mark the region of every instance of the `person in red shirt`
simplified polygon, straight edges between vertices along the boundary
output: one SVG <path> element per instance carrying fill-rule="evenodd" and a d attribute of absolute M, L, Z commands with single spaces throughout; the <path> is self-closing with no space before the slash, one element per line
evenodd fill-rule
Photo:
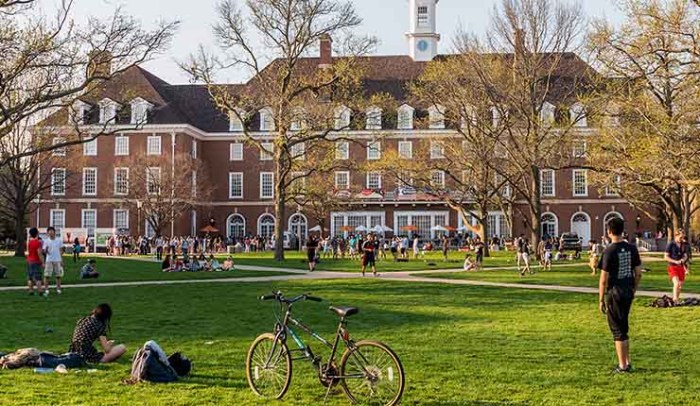
<path fill-rule="evenodd" d="M 29 232 L 30 238 L 27 244 L 27 284 L 30 296 L 35 294 L 34 288 L 35 286 L 40 296 L 43 292 L 42 281 L 42 272 L 43 260 L 42 243 L 38 236 L 39 233 L 37 228 L 31 228 Z"/>

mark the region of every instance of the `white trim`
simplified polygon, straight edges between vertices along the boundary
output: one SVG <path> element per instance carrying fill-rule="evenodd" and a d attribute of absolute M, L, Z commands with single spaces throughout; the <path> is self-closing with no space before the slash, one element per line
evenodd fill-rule
<path fill-rule="evenodd" d="M 399 140 L 397 146 L 397 151 L 399 155 L 399 158 L 406 159 L 412 159 L 413 157 L 413 142 L 408 140 Z M 401 154 L 401 146 L 404 145 L 404 146 L 408 145 L 408 152 L 407 156 L 405 156 Z"/>
<path fill-rule="evenodd" d="M 274 199 L 275 192 L 274 194 L 275 185 L 274 172 L 260 172 L 260 178 L 259 176 L 260 183 L 259 187 L 260 191 L 260 199 Z M 270 196 L 265 196 L 263 192 L 264 189 L 263 186 L 264 185 L 263 178 L 266 175 L 270 175 L 272 180 L 272 192 Z"/>
<path fill-rule="evenodd" d="M 124 196 L 129 194 L 129 168 L 127 167 L 115 167 L 113 177 L 114 175 L 114 195 L 119 196 Z M 118 187 L 117 174 L 119 170 L 125 170 L 126 172 L 126 192 L 122 193 L 118 193 Z"/>
<path fill-rule="evenodd" d="M 445 110 L 443 106 L 439 105 L 432 105 L 428 108 L 429 120 L 429 129 L 445 129 Z"/>
<path fill-rule="evenodd" d="M 50 209 L 49 218 L 49 226 L 52 227 L 57 228 L 55 229 L 59 230 L 66 227 L 66 210 L 64 209 Z M 58 212 L 62 213 L 63 221 L 63 227 L 57 227 L 54 223 L 54 213 L 58 213 Z"/>
<path fill-rule="evenodd" d="M 115 146 L 114 153 L 115 156 L 128 156 L 130 153 L 130 138 L 128 135 L 120 134 L 118 136 L 114 137 L 115 141 L 114 146 Z M 119 148 L 119 141 L 123 139 L 125 143 L 125 147 L 123 153 L 120 153 Z"/>
<path fill-rule="evenodd" d="M 288 220 L 288 226 L 287 231 L 294 235 L 295 237 L 299 236 L 295 233 L 292 233 L 292 220 L 295 216 L 299 216 L 304 219 L 305 228 L 302 237 L 305 239 L 309 238 L 308 237 L 308 232 L 309 224 L 308 219 L 303 213 L 299 212 L 296 212 L 291 214 Z"/>
<path fill-rule="evenodd" d="M 408 221 L 407 225 L 413 225 L 413 217 L 418 216 L 430 216 L 430 239 L 435 239 L 436 232 L 431 228 L 436 225 L 435 220 L 435 216 L 445 216 L 445 222 L 444 226 L 449 226 L 450 216 L 450 210 L 445 210 L 443 211 L 394 211 L 393 216 L 393 226 L 395 235 L 400 235 L 402 231 L 398 228 L 398 216 L 408 216 Z M 425 236 L 420 237 L 425 239 Z"/>
<path fill-rule="evenodd" d="M 397 110 L 397 129 L 409 130 L 414 128 L 414 113 L 415 109 L 407 104 L 402 104 Z M 405 123 L 402 122 L 401 115 L 405 113 L 409 114 L 410 116 Z"/>
<path fill-rule="evenodd" d="M 335 171 L 334 174 L 334 185 L 335 189 L 340 190 L 346 190 L 350 188 L 350 171 Z M 338 175 L 340 174 L 344 174 L 347 178 L 347 185 L 344 187 L 339 187 L 338 182 Z"/>
<path fill-rule="evenodd" d="M 367 142 L 366 149 L 366 159 L 369 160 L 380 160 L 382 155 L 382 146 L 380 141 L 375 139 L 376 140 L 369 141 Z M 377 155 L 376 157 L 372 157 L 370 153 L 370 151 L 375 151 Z"/>
<path fill-rule="evenodd" d="M 130 212 L 129 214 L 129 209 L 124 209 L 116 208 L 114 209 L 113 210 L 113 217 L 112 228 L 117 229 L 118 229 L 116 222 L 117 212 L 121 211 L 126 213 L 126 227 L 122 227 L 125 229 L 129 229 L 129 218 Z"/>
<path fill-rule="evenodd" d="M 572 172 L 572 195 L 575 197 L 587 197 L 588 195 L 588 191 L 587 170 L 585 169 L 573 169 Z M 582 172 L 583 172 L 584 181 L 585 193 L 577 193 L 576 188 L 576 174 Z"/>
<path fill-rule="evenodd" d="M 331 235 L 337 235 L 343 232 L 339 230 L 336 233 L 335 226 L 334 217 L 343 217 L 343 222 L 342 226 L 347 225 L 349 216 L 355 216 L 360 217 L 364 216 L 366 219 L 366 223 L 369 224 L 372 216 L 377 216 L 381 217 L 381 225 L 386 225 L 386 212 L 382 210 L 383 211 L 355 211 L 333 212 L 330 213 L 330 231 Z"/>
<path fill-rule="evenodd" d="M 263 213 L 258 217 L 257 222 L 257 235 L 263 235 L 261 226 L 261 224 L 262 226 L 261 219 L 267 216 L 271 217 L 273 220 L 273 230 L 272 237 L 275 234 L 274 229 L 276 225 L 276 219 L 274 215 L 270 213 Z"/>
<path fill-rule="evenodd" d="M 335 141 L 335 153 L 334 155 L 336 160 L 348 160 L 349 158 L 349 142 L 347 141 Z M 340 145 L 344 145 L 344 154 L 343 154 L 339 156 L 338 150 L 339 152 L 338 146 Z"/>
<path fill-rule="evenodd" d="M 540 196 L 543 197 L 554 197 L 556 194 L 556 171 L 552 169 L 548 169 L 546 168 L 544 169 L 540 169 Z M 551 178 L 552 182 L 552 193 L 550 194 L 545 194 L 544 191 L 543 184 L 544 186 L 544 181 L 543 181 L 545 172 L 551 172 L 552 174 Z"/>
<path fill-rule="evenodd" d="M 242 215 L 239 213 L 232 213 L 227 217 L 226 222 L 226 234 L 227 238 L 231 238 L 230 228 L 231 230 L 231 220 L 235 217 L 242 219 L 243 223 L 243 230 L 242 237 L 245 237 L 247 228 L 246 225 L 246 218 Z"/>
<path fill-rule="evenodd" d="M 65 196 L 67 187 L 66 182 L 66 177 L 67 172 L 65 168 L 51 168 L 51 196 Z M 54 175 L 57 171 L 61 171 L 63 174 L 62 182 L 63 186 L 63 192 L 58 192 L 54 189 L 59 183 L 54 179 Z"/>
<path fill-rule="evenodd" d="M 368 189 L 377 190 L 382 189 L 382 173 L 379 171 L 370 171 L 366 173 L 366 181 L 365 188 Z M 374 174 L 378 175 L 378 187 L 374 188 L 375 187 L 370 187 L 370 174 Z"/>
<path fill-rule="evenodd" d="M 539 232 L 543 237 L 542 228 L 543 223 L 542 218 L 546 215 L 550 215 L 554 217 L 554 235 L 548 236 L 551 237 L 555 237 L 559 235 L 560 234 L 559 225 L 559 221 L 558 216 L 554 213 L 550 211 L 545 212 L 541 213 L 540 220 L 540 228 Z"/>
<path fill-rule="evenodd" d="M 244 144 L 241 142 L 231 142 L 230 145 L 229 157 L 229 161 L 243 161 L 244 159 Z M 234 146 L 236 149 L 240 148 L 240 158 L 238 158 L 234 152 Z"/>
<path fill-rule="evenodd" d="M 95 138 L 90 141 L 83 143 L 83 156 L 97 156 L 99 151 L 98 150 L 98 138 Z M 91 146 L 94 146 L 94 153 L 93 153 L 87 149 Z"/>
<path fill-rule="evenodd" d="M 242 172 L 229 172 L 229 182 L 228 186 L 229 194 L 229 199 L 243 199 L 244 195 L 244 173 Z M 236 196 L 232 194 L 232 177 L 236 175 L 240 175 L 241 191 L 240 196 Z"/>
<path fill-rule="evenodd" d="M 98 185 L 97 180 L 98 168 L 94 167 L 85 167 L 83 168 L 82 177 L 82 195 L 85 196 L 95 196 L 97 195 Z M 92 193 L 87 193 L 86 190 L 86 175 L 87 171 L 93 171 L 94 173 L 94 192 Z"/>
<path fill-rule="evenodd" d="M 147 137 L 146 155 L 151 156 L 158 156 L 162 154 L 162 136 L 158 135 L 151 135 Z M 152 142 L 154 143 L 152 146 Z"/>
<path fill-rule="evenodd" d="M 97 210 L 95 209 L 81 209 L 81 228 L 88 229 L 89 229 L 85 222 L 85 213 L 89 212 L 94 213 L 94 218 L 95 220 L 93 229 L 98 228 L 97 223 Z"/>
<path fill-rule="evenodd" d="M 573 213 L 571 217 L 570 218 L 570 232 L 573 232 L 574 227 L 574 223 L 573 219 L 578 215 L 582 214 L 586 216 L 589 230 L 588 231 L 589 236 L 588 240 L 583 239 L 583 236 L 579 235 L 579 236 L 582 240 L 582 244 L 585 246 L 589 242 L 587 241 L 593 238 L 592 233 L 592 221 L 591 216 L 587 213 L 583 211 L 578 211 L 574 213 Z"/>

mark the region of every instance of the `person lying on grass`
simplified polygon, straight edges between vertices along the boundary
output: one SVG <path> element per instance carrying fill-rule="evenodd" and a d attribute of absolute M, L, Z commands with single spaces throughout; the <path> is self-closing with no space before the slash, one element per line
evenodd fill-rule
<path fill-rule="evenodd" d="M 81 269 L 80 274 L 80 279 L 85 279 L 98 278 L 100 274 L 96 271 L 95 264 L 96 263 L 95 259 L 90 258 L 88 261 Z"/>
<path fill-rule="evenodd" d="M 234 270 L 235 265 L 232 257 L 230 255 L 224 262 L 222 268 L 221 266 L 221 270 L 226 271 L 230 271 Z"/>
<path fill-rule="evenodd" d="M 109 304 L 104 303 L 98 305 L 89 316 L 79 319 L 76 325 L 70 345 L 69 351 L 79 354 L 86 363 L 108 363 L 116 360 L 126 353 L 126 347 L 123 345 L 115 345 L 113 341 L 107 339 L 106 334 L 110 330 L 110 324 L 112 316 L 112 310 Z M 94 341 L 99 341 L 102 351 L 98 352 L 93 345 Z"/>

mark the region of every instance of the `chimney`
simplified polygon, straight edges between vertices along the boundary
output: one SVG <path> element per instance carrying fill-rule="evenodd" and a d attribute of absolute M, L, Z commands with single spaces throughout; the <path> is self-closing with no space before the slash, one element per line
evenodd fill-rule
<path fill-rule="evenodd" d="M 109 51 L 93 50 L 88 55 L 89 59 L 86 74 L 88 79 L 96 78 L 101 79 L 107 79 L 111 74 L 111 67 L 112 55 Z"/>
<path fill-rule="evenodd" d="M 332 63 L 332 37 L 328 34 L 323 34 L 320 39 L 320 57 L 319 68 L 327 68 L 331 67 Z"/>

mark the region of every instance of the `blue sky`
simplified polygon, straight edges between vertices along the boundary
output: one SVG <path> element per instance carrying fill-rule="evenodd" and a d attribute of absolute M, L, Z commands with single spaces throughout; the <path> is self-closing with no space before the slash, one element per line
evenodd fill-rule
<path fill-rule="evenodd" d="M 183 60 L 201 44 L 214 50 L 211 26 L 215 18 L 215 6 L 217 0 L 99 0 L 75 0 L 73 15 L 77 22 L 82 22 L 88 15 L 107 15 L 117 6 L 121 5 L 130 14 L 138 18 L 147 28 L 160 19 L 171 20 L 179 19 L 182 23 L 172 46 L 166 54 L 152 61 L 147 62 L 144 67 L 170 83 L 187 83 L 188 77 L 177 67 L 176 60 Z M 408 48 L 404 36 L 408 26 L 408 0 L 353 0 L 358 13 L 363 19 L 363 23 L 358 32 L 376 36 L 380 41 L 376 54 L 395 55 L 407 54 Z M 449 52 L 452 40 L 459 27 L 478 33 L 484 33 L 493 6 L 501 0 L 439 0 L 437 18 L 438 31 L 442 36 L 440 52 Z M 606 17 L 613 21 L 619 21 L 621 17 L 614 0 L 582 0 L 583 7 L 588 17 Z M 233 74 L 220 78 L 234 82 L 246 79 Z"/>

